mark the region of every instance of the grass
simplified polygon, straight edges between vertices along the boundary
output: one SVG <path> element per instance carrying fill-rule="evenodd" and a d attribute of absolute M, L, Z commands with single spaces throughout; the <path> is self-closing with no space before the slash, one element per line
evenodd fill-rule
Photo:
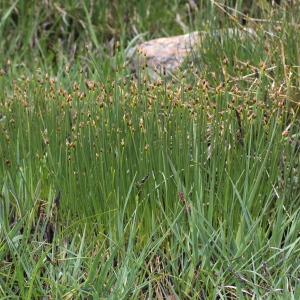
<path fill-rule="evenodd" d="M 0 101 L 0 294 L 3 299 L 39 299 L 43 297 L 65 299 L 296 299 L 300 297 L 299 277 L 300 226 L 299 149 L 299 7 L 273 7 L 265 1 L 247 6 L 250 17 L 247 24 L 256 30 L 257 36 L 240 37 L 223 34 L 222 38 L 208 37 L 193 55 L 193 64 L 187 63 L 171 80 L 163 78 L 160 82 L 151 82 L 143 69 L 138 80 L 133 80 L 125 64 L 124 50 L 132 41 L 135 34 L 153 30 L 149 37 L 180 33 L 183 29 L 174 21 L 177 12 L 190 30 L 239 26 L 240 14 L 247 3 L 237 2 L 233 11 L 219 3 L 198 2 L 198 10 L 189 13 L 184 2 L 130 2 L 129 6 L 114 1 L 103 10 L 103 2 L 49 3 L 48 11 L 21 1 L 1 3 L 1 46 L 8 50 L 1 54 Z M 104 43 L 113 39 L 121 41 L 109 55 L 109 46 Z M 118 13 L 111 24 L 109 17 L 116 9 Z M 129 15 L 127 23 L 123 18 L 126 10 Z M 153 25 L 159 18 L 162 26 Z M 160 3 L 165 9 L 157 10 Z"/>

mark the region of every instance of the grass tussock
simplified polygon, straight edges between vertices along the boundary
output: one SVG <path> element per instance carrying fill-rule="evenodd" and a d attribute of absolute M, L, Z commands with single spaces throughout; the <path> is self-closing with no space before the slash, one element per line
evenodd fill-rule
<path fill-rule="evenodd" d="M 0 296 L 35 299 L 45 297 L 63 299 L 92 298 L 133 299 L 299 299 L 299 203 L 300 199 L 299 176 L 300 151 L 299 120 L 299 16 L 295 12 L 274 8 L 266 10 L 251 3 L 249 14 L 257 35 L 244 37 L 235 36 L 207 37 L 193 56 L 193 64 L 188 63 L 170 79 L 151 82 L 144 69 L 135 81 L 125 66 L 123 48 L 116 51 L 111 65 L 105 58 L 99 64 L 92 50 L 83 58 L 75 58 L 63 67 L 53 66 L 39 54 L 36 63 L 40 68 L 30 68 L 30 62 L 22 56 L 7 60 L 4 53 L 0 81 Z M 218 3 L 218 7 L 202 6 L 206 11 L 223 20 L 229 13 L 228 20 L 237 26 L 236 10 Z M 11 5 L 0 26 L 1 31 L 9 23 L 16 22 L 14 13 L 30 18 L 30 14 L 20 14 L 21 6 Z M 268 22 L 260 22 L 250 15 L 259 12 L 260 19 L 269 17 Z M 94 24 L 83 7 L 82 18 L 86 18 L 86 24 Z M 99 39 L 97 29 L 89 38 L 93 42 Z M 21 50 L 27 51 L 25 45 L 19 45 Z M 17 60 L 25 60 L 20 67 Z"/>

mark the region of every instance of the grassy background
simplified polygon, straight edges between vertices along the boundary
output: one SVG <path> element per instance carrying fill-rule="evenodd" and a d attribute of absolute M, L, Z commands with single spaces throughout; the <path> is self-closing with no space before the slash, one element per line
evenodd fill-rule
<path fill-rule="evenodd" d="M 114 0 L 86 1 L 49 1 L 21 0 L 15 1 L 7 0 L 1 1 L 0 8 L 1 17 L 0 30 L 1 38 L 0 47 L 6 51 L 1 51 L 1 61 L 12 60 L 19 64 L 57 70 L 61 65 L 77 62 L 85 63 L 89 57 L 87 48 L 99 62 L 116 53 L 119 48 L 123 49 L 139 38 L 144 39 L 173 35 L 194 30 L 205 30 L 215 28 L 221 28 L 238 23 L 244 24 L 249 21 L 247 17 L 259 17 L 279 15 L 287 17 L 283 8 L 287 6 L 288 10 L 293 10 L 296 4 L 290 5 L 284 3 L 278 8 L 277 1 L 268 1 L 264 0 L 254 1 L 249 0 L 243 1 L 219 1 L 215 2 L 199 0 L 181 1 L 177 0 L 167 1 L 155 1 L 151 0 L 126 2 Z"/>
<path fill-rule="evenodd" d="M 21 1 L 5 1 L 0 4 L 1 60 L 0 95 L 0 223 L 0 294 L 2 298 L 38 299 L 42 297 L 65 299 L 91 298 L 128 299 L 299 299 L 299 194 L 299 8 L 296 4 L 279 6 L 266 1 L 224 3 L 203 1 L 165 1 L 104 1 L 27 2 Z M 143 39 L 182 33 L 188 31 L 242 26 L 245 22 L 257 32 L 257 37 L 231 37 L 225 32 L 221 38 L 208 37 L 194 54 L 194 64 L 187 64 L 173 79 L 152 83 L 143 72 L 139 81 L 133 81 L 126 67 L 124 50 L 135 42 L 136 37 Z"/>

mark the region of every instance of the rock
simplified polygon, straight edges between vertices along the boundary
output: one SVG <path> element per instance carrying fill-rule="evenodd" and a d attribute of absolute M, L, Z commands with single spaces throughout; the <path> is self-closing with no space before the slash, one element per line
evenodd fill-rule
<path fill-rule="evenodd" d="M 198 32 L 193 32 L 193 33 L 182 35 L 151 40 L 141 44 L 132 49 L 130 55 L 131 55 L 130 68 L 138 75 L 139 71 L 142 67 L 146 68 L 150 78 L 154 80 L 160 78 L 162 74 L 169 75 L 179 68 L 187 56 L 191 51 L 199 42 L 200 37 Z"/>
<path fill-rule="evenodd" d="M 213 36 L 220 37 L 224 36 L 227 32 L 227 36 L 231 37 L 237 34 L 244 35 L 255 35 L 255 32 L 251 29 L 247 28 L 242 30 L 235 29 L 229 28 L 231 29 L 224 29 L 215 31 L 211 33 L 205 32 L 193 32 L 188 34 L 156 39 L 141 43 L 135 47 L 131 48 L 127 51 L 127 60 L 128 58 L 130 68 L 133 72 L 138 77 L 142 69 L 145 69 L 151 80 L 157 80 L 164 76 L 168 76 L 174 73 L 183 63 L 190 54 L 194 50 L 201 45 L 201 40 L 209 34 Z"/>

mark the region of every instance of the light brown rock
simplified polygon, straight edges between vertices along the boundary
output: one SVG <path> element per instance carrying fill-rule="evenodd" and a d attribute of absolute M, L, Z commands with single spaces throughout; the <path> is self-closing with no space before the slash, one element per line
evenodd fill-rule
<path fill-rule="evenodd" d="M 181 65 L 192 50 L 199 42 L 200 37 L 197 31 L 189 34 L 151 40 L 143 43 L 137 46 L 131 50 L 130 66 L 133 71 L 137 74 L 141 69 L 146 68 L 148 73 L 152 79 L 158 79 L 162 75 L 168 75 L 174 72 Z"/>

